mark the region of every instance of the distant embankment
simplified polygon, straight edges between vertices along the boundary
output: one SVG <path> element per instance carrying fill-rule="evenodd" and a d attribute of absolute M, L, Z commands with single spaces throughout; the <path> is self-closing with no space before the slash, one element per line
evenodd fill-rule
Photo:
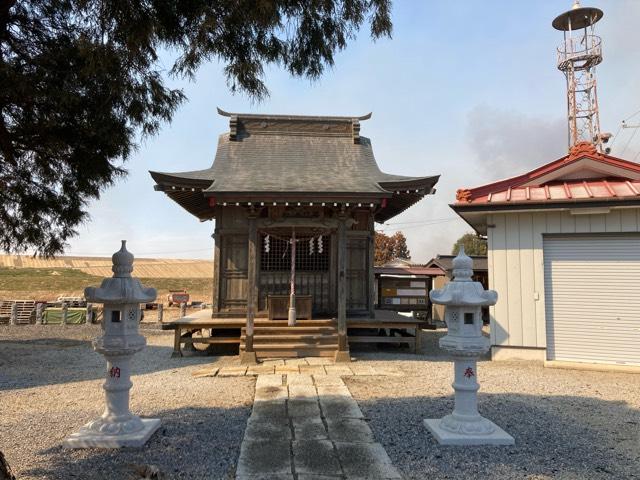
<path fill-rule="evenodd" d="M 84 257 L 62 256 L 52 259 L 45 259 L 22 255 L 0 255 L 0 267 L 13 268 L 65 269 L 71 269 L 84 272 L 90 275 L 100 277 L 108 277 L 112 276 L 110 257 Z M 144 278 L 211 278 L 213 274 L 213 261 L 208 260 L 148 258 L 135 258 L 133 276 Z"/>

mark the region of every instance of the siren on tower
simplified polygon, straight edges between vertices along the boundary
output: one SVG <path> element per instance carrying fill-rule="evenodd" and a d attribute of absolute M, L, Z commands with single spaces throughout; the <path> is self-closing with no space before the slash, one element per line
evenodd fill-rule
<path fill-rule="evenodd" d="M 565 75 L 567 84 L 567 98 L 568 144 L 569 148 L 581 142 L 593 143 L 599 151 L 608 153 L 604 146 L 611 137 L 611 133 L 601 133 L 600 128 L 599 110 L 597 95 L 596 66 L 602 62 L 602 45 L 601 38 L 595 34 L 595 25 L 603 16 L 603 11 L 593 7 L 582 7 L 579 0 L 575 0 L 571 10 L 563 13 L 553 20 L 552 25 L 555 29 L 562 31 L 564 36 L 564 41 L 558 48 L 558 55 L 557 66 Z"/>

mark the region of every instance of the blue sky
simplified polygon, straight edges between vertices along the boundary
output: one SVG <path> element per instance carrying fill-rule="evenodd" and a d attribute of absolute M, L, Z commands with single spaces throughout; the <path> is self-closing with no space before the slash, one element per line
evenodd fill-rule
<path fill-rule="evenodd" d="M 145 139 L 126 165 L 130 175 L 89 206 L 91 220 L 81 227 L 65 252 L 69 255 L 107 255 L 119 247 L 119 239 L 127 239 L 129 248 L 137 256 L 177 258 L 211 258 L 213 223 L 201 223 L 154 188 L 147 170 L 178 171 L 205 168 L 212 163 L 219 134 L 228 130 L 228 119 L 216 115 L 216 105 L 228 111 L 288 114 L 359 115 L 372 111 L 372 119 L 362 123 L 361 134 L 371 138 L 378 163 L 385 172 L 409 175 L 442 175 L 436 192 L 385 225 L 375 225 L 390 234 L 399 229 L 406 234 L 414 262 L 425 262 L 438 253 L 449 253 L 453 242 L 470 228 L 449 209 L 457 188 L 469 187 L 517 174 L 566 154 L 565 79 L 555 66 L 555 50 L 563 35 L 551 27 L 552 18 L 571 7 L 571 0 L 515 1 L 511 0 L 395 1 L 393 10 L 394 38 L 372 42 L 366 29 L 337 57 L 335 66 L 316 82 L 293 78 L 277 68 L 267 69 L 266 82 L 272 95 L 257 105 L 241 94 L 230 94 L 219 63 L 213 62 L 201 68 L 194 82 L 171 80 L 171 84 L 184 89 L 188 100 L 156 136 Z M 604 61 L 597 69 L 602 131 L 618 132 L 621 121 L 640 109 L 640 0 L 593 0 L 582 5 L 599 7 L 606 13 L 597 31 L 603 37 Z M 623 129 L 614 141 L 612 154 L 633 160 L 640 150 L 640 136 Z M 640 113 L 627 123 L 640 125 Z"/>

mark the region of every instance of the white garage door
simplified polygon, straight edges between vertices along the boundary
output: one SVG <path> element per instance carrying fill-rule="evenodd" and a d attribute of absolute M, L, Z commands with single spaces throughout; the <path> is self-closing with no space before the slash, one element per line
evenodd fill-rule
<path fill-rule="evenodd" d="M 640 365 L 640 235 L 544 236 L 545 305 L 547 337 L 547 359 L 552 360 Z"/>

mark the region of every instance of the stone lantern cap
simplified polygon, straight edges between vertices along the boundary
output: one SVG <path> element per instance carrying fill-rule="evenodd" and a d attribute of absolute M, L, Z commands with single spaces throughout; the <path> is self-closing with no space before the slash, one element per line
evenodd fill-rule
<path fill-rule="evenodd" d="M 126 241 L 122 239 L 122 244 L 121 249 L 112 255 L 112 271 L 114 272 L 113 277 L 104 279 L 99 287 L 87 287 L 84 292 L 87 301 L 92 302 L 110 304 L 122 304 L 145 303 L 154 301 L 157 295 L 156 289 L 149 287 L 143 287 L 139 280 L 130 276 L 133 269 L 133 264 L 134 256 L 126 248 Z"/>
<path fill-rule="evenodd" d="M 497 292 L 490 290 L 485 290 L 480 282 L 476 282 L 472 280 L 473 270 L 473 260 L 465 254 L 463 245 L 461 246 L 458 255 L 453 261 L 453 273 L 454 279 L 448 283 L 441 289 L 430 291 L 430 297 L 431 301 L 436 304 L 454 306 L 489 306 L 494 305 L 497 301 Z"/>

